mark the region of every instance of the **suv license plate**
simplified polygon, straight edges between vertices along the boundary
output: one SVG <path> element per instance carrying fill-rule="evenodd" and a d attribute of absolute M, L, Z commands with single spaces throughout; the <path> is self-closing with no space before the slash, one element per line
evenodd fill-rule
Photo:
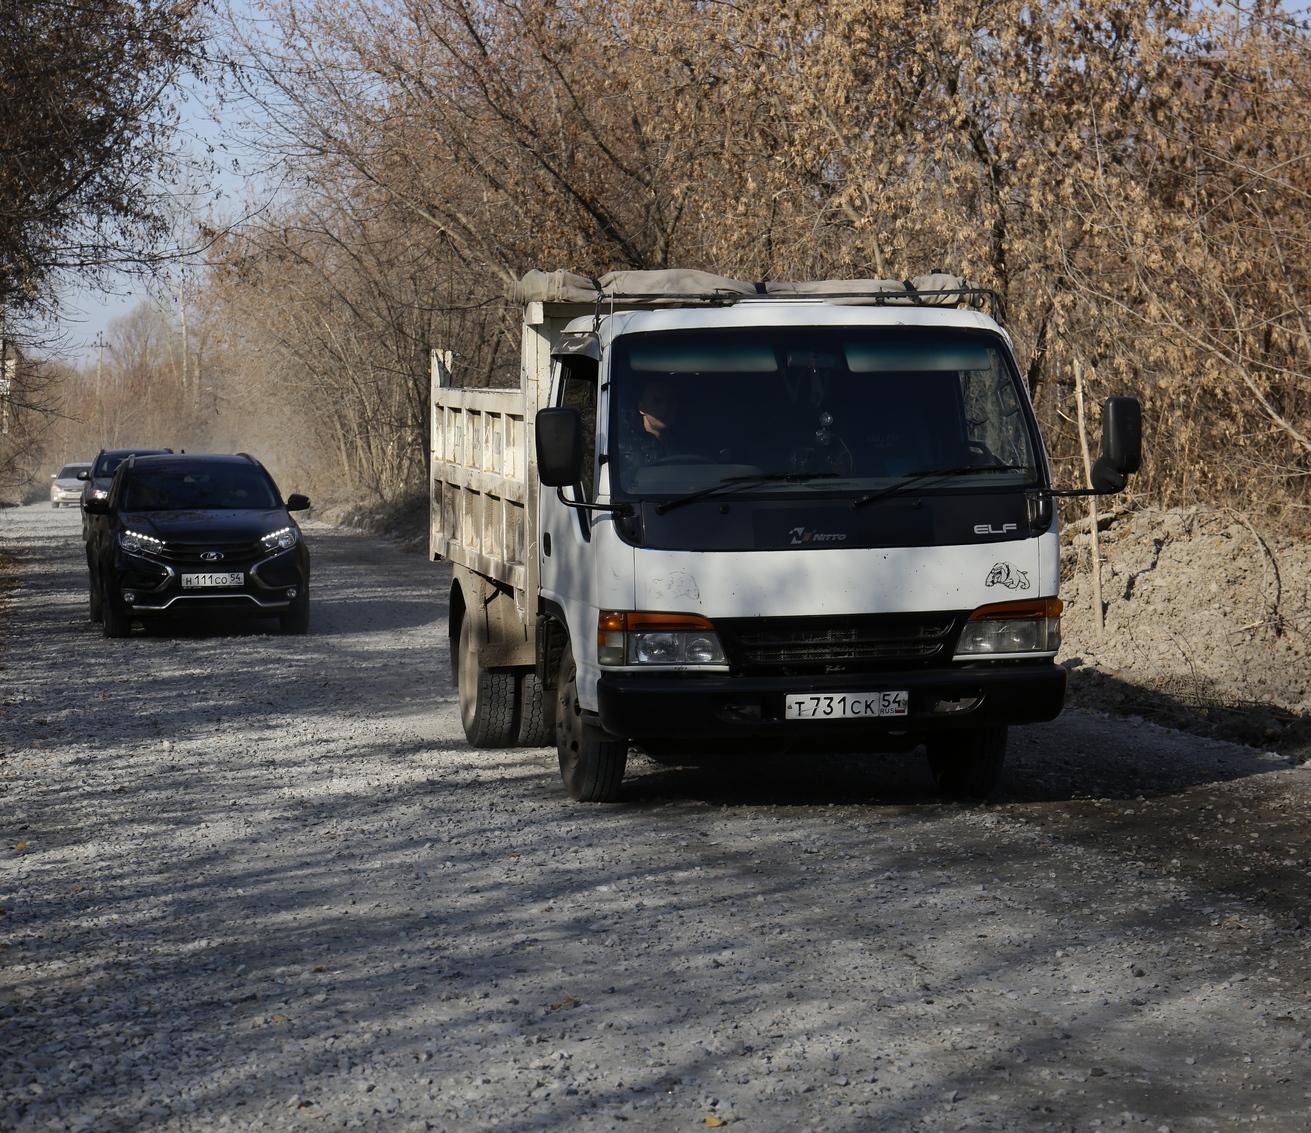
<path fill-rule="evenodd" d="M 239 572 L 222 573 L 182 574 L 181 579 L 182 588 L 195 588 L 240 586 L 244 584 L 244 574 Z"/>
<path fill-rule="evenodd" d="M 908 715 L 908 692 L 903 690 L 860 693 L 822 694 L 785 694 L 785 718 L 789 720 L 832 719 L 848 719 L 870 717 L 894 717 Z"/>

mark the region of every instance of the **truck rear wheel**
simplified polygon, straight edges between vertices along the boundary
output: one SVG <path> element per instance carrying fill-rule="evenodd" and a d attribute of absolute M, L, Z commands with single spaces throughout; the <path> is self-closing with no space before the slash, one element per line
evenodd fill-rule
<path fill-rule="evenodd" d="M 534 671 L 527 671 L 520 674 L 518 695 L 520 712 L 517 739 L 518 746 L 528 747 L 546 747 L 555 742 L 555 715 L 556 699 L 554 695 L 543 688 L 542 682 Z"/>
<path fill-rule="evenodd" d="M 618 798 L 625 768 L 628 746 L 627 741 L 610 736 L 585 717 L 577 696 L 577 668 L 571 652 L 567 649 L 562 657 L 560 675 L 557 687 L 555 725 L 561 777 L 569 796 L 576 801 L 593 802 L 612 802 Z"/>
<path fill-rule="evenodd" d="M 966 731 L 948 731 L 929 736 L 925 742 L 929 765 L 937 789 L 942 793 L 973 798 L 985 798 L 995 790 L 1001 779 L 1005 758 L 1008 730 L 1005 724 Z"/>
<path fill-rule="evenodd" d="M 511 746 L 515 741 L 517 730 L 517 690 L 514 670 L 505 669 L 485 669 L 479 664 L 478 650 L 468 617 L 461 620 L 456 658 L 456 680 L 462 725 L 468 742 L 475 748 L 497 748 Z"/>

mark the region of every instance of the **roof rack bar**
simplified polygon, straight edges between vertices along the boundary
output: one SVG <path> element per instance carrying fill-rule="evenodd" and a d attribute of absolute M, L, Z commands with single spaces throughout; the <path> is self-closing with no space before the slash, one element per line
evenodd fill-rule
<path fill-rule="evenodd" d="M 968 287 L 918 291 L 850 291 L 803 294 L 788 293 L 744 294 L 728 291 L 696 293 L 649 293 L 598 292 L 596 302 L 598 309 L 605 303 L 677 303 L 687 305 L 698 303 L 732 305 L 742 302 L 782 302 L 802 300 L 817 302 L 858 299 L 877 306 L 937 307 L 946 304 L 934 301 L 954 298 L 963 305 L 978 309 L 988 306 L 991 318 L 1000 319 L 1002 308 L 1001 296 L 991 288 Z"/>

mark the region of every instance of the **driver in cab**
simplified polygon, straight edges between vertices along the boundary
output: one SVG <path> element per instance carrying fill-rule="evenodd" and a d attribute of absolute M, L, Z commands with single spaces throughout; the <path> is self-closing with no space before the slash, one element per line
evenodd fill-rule
<path fill-rule="evenodd" d="M 665 378 L 652 378 L 642 386 L 637 402 L 637 414 L 640 425 L 626 447 L 639 465 L 649 466 L 688 451 L 685 434 L 679 425 L 679 407 L 672 383 Z"/>

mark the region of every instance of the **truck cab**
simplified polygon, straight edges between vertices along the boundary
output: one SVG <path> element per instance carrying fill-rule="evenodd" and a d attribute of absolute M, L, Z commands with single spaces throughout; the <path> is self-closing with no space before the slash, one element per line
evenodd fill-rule
<path fill-rule="evenodd" d="M 833 295 L 836 287 L 723 297 L 600 300 L 584 313 L 528 309 L 525 358 L 518 472 L 481 488 L 519 496 L 520 512 L 499 549 L 523 558 L 478 564 L 454 556 L 452 654 L 467 732 L 473 742 L 555 742 L 570 796 L 592 801 L 617 798 L 631 745 L 662 759 L 730 751 L 896 750 L 923 744 L 938 787 L 954 794 L 986 795 L 1001 775 L 1008 725 L 1052 719 L 1062 707 L 1066 673 L 1053 661 L 1060 642 L 1059 539 L 1048 458 L 1007 334 L 959 280 L 947 286 Z M 1114 398 L 1094 492 L 1120 487 L 1139 459 L 1137 403 Z M 434 511 L 449 514 L 447 483 L 434 450 Z M 530 376 L 541 384 L 535 413 Z"/>

